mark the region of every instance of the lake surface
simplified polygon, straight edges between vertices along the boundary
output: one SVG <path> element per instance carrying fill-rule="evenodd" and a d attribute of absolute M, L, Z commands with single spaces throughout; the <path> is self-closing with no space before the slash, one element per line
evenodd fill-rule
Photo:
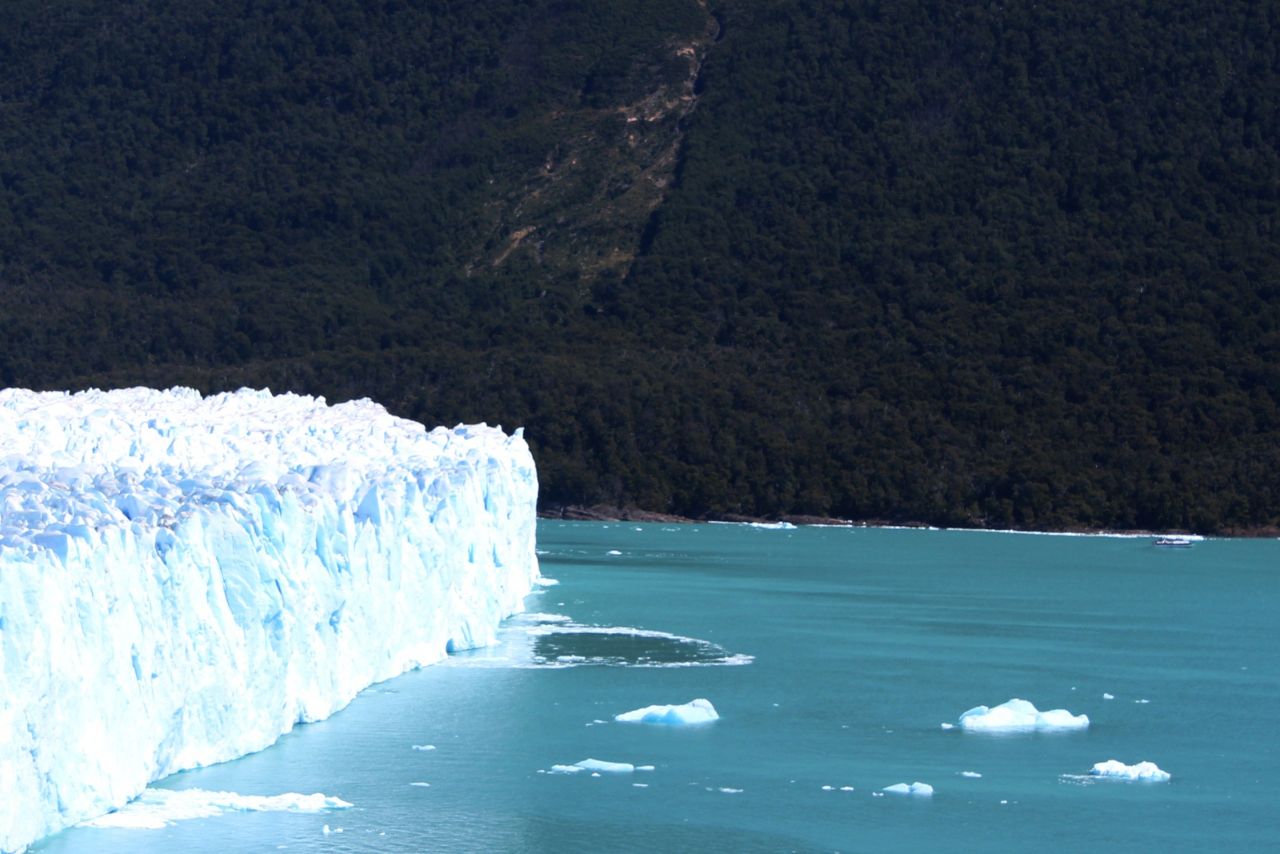
<path fill-rule="evenodd" d="M 543 522 L 538 530 L 543 573 L 559 582 L 530 597 L 528 615 L 509 622 L 502 643 L 373 687 L 328 721 L 299 728 L 268 750 L 230 763 L 175 775 L 157 786 L 263 795 L 324 792 L 354 806 L 316 813 L 234 812 L 149 830 L 75 828 L 36 845 L 39 852 L 236 851 L 722 851 L 1075 850 L 1118 847 L 1193 851 L 1270 849 L 1280 836 L 1280 541 L 1206 540 L 1182 551 L 1154 548 L 1149 538 L 1069 537 L 950 531 L 819 528 L 794 529 Z M 1014 697 L 1091 718 L 1086 731 L 996 735 L 941 728 L 975 705 L 994 706 Z M 612 716 L 647 705 L 684 703 L 700 696 L 712 700 L 721 720 L 689 728 L 616 723 Z M 1164 784 L 1081 779 L 1094 763 L 1114 758 L 1130 764 L 1149 759 L 1174 776 Z M 654 766 L 628 774 L 552 773 L 586 758 Z M 932 798 L 882 793 L 886 786 L 917 781 L 934 786 Z"/>

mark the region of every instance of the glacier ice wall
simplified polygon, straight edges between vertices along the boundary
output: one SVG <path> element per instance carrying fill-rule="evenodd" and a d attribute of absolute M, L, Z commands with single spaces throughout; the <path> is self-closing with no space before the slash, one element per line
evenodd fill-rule
<path fill-rule="evenodd" d="M 523 436 L 480 425 L 428 431 L 366 400 L 331 406 L 316 398 L 249 390 L 205 398 L 190 389 L 42 393 L 0 390 L 0 780 L 0 850 L 13 850 L 56 830 L 121 806 L 152 781 L 181 769 L 227 760 L 264 748 L 299 722 L 324 719 L 370 684 L 442 658 L 447 651 L 489 643 L 501 618 L 519 610 L 538 575 L 535 547 L 536 473 Z"/>

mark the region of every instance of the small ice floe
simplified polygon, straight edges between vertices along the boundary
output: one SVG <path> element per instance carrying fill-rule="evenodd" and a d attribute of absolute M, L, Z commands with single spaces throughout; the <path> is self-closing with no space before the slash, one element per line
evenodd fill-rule
<path fill-rule="evenodd" d="M 410 786 L 415 787 L 424 787 L 422 788 L 430 787 L 431 784 L 428 782 L 418 781 L 414 781 L 409 784 Z"/>
<path fill-rule="evenodd" d="M 904 783 L 895 784 L 884 788 L 882 791 L 888 793 L 926 797 L 931 797 L 934 792 L 933 787 L 929 784 L 917 781 L 910 784 Z"/>
<path fill-rule="evenodd" d="M 535 624 L 567 623 L 572 621 L 572 618 L 566 615 L 555 613 L 532 612 L 518 614 L 511 618 L 512 622 Z"/>
<path fill-rule="evenodd" d="M 340 827 L 330 829 L 330 825 L 324 824 L 322 830 L 323 835 L 339 834 L 344 832 L 344 828 Z"/>
<path fill-rule="evenodd" d="M 101 828 L 160 829 L 182 820 L 207 818 L 230 812 L 319 812 L 326 810 L 351 808 L 352 804 L 339 798 L 318 793 L 311 794 L 287 793 L 272 796 L 244 795 L 233 792 L 192 789 L 179 790 L 147 788 L 141 795 L 117 810 L 81 823 L 85 826 Z"/>
<path fill-rule="evenodd" d="M 940 723 L 940 728 L 943 730 L 949 730 L 954 729 L 955 725 L 947 722 Z"/>
<path fill-rule="evenodd" d="M 550 773 L 557 774 L 575 774 L 584 771 L 591 771 L 595 777 L 600 773 L 609 773 L 613 774 L 626 773 L 632 773 L 638 770 L 652 770 L 654 766 L 636 766 L 630 763 L 605 761 L 592 758 L 587 758 L 571 765 L 556 764 L 552 766 Z"/>
<path fill-rule="evenodd" d="M 619 556 L 623 553 L 621 551 L 614 549 L 615 550 L 610 550 L 606 553 L 611 556 Z"/>
<path fill-rule="evenodd" d="M 829 785 L 823 785 L 822 788 L 823 791 L 834 791 L 836 787 Z"/>
<path fill-rule="evenodd" d="M 436 746 L 432 744 L 424 744 L 420 745 L 412 745 L 412 749 L 416 751 L 434 751 L 436 748 Z"/>
<path fill-rule="evenodd" d="M 840 791 L 850 792 L 855 791 L 855 787 L 846 785 L 840 787 Z"/>
<path fill-rule="evenodd" d="M 646 788 L 650 785 L 646 783 L 632 783 L 632 786 L 638 788 Z"/>
<path fill-rule="evenodd" d="M 560 583 L 557 579 L 546 577 L 540 577 L 534 581 L 536 585 L 542 587 L 549 587 L 557 585 Z"/>
<path fill-rule="evenodd" d="M 1049 731 L 1086 729 L 1090 724 L 1086 714 L 1075 715 L 1064 709 L 1040 711 L 1031 703 L 1025 700 L 1015 698 L 995 707 L 977 706 L 960 715 L 958 724 L 965 731 L 998 732 Z"/>
<path fill-rule="evenodd" d="M 620 722 L 642 723 L 679 726 L 695 725 L 709 723 L 718 719 L 719 715 L 710 701 L 704 698 L 699 698 L 682 705 L 652 705 L 616 715 L 613 720 Z"/>
<path fill-rule="evenodd" d="M 1138 699 L 1133 702 L 1136 704 L 1148 704 L 1150 703 L 1149 699 Z"/>
<path fill-rule="evenodd" d="M 744 790 L 740 788 L 724 787 L 720 787 L 719 792 L 727 794 L 735 794 L 742 793 Z"/>
<path fill-rule="evenodd" d="M 1104 692 L 1102 696 L 1104 700 L 1113 700 L 1115 696 L 1110 693 Z"/>
<path fill-rule="evenodd" d="M 980 778 L 983 776 L 981 773 L 972 771 L 960 771 L 960 776 L 967 778 Z"/>
<path fill-rule="evenodd" d="M 1138 781 L 1163 782 L 1167 781 L 1171 778 L 1171 774 L 1161 769 L 1154 763 L 1147 761 L 1143 761 L 1133 765 L 1127 765 L 1115 759 L 1097 763 L 1091 769 L 1090 774 L 1096 777 L 1112 779 Z"/>

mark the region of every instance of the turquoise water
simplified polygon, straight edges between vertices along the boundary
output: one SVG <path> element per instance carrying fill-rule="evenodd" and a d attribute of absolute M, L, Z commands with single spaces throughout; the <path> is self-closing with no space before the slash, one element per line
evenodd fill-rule
<path fill-rule="evenodd" d="M 37 845 L 39 851 L 847 851 L 1131 848 L 1200 851 L 1270 848 L 1280 836 L 1280 541 L 1207 540 L 1187 550 L 1154 549 L 1149 540 L 913 530 L 542 523 L 539 530 L 544 574 L 559 581 L 528 600 L 532 616 L 513 621 L 498 648 L 467 654 L 371 688 L 329 721 L 303 727 L 259 755 L 170 777 L 161 786 L 267 794 L 323 791 L 355 806 L 323 813 L 232 813 L 151 830 L 72 829 Z M 999 736 L 941 729 L 971 707 L 1015 698 L 1090 716 L 1087 731 Z M 711 725 L 683 729 L 612 723 L 613 715 L 654 703 L 684 703 L 698 696 L 712 700 L 722 718 Z M 1089 782 L 1075 776 L 1110 758 L 1154 762 L 1174 776 L 1168 784 Z M 545 773 L 588 757 L 655 767 L 629 774 Z M 888 785 L 919 780 L 934 786 L 933 798 L 875 795 Z"/>

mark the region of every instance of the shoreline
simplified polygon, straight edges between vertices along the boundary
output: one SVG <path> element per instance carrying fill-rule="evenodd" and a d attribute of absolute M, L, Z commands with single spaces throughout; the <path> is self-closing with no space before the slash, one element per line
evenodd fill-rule
<path fill-rule="evenodd" d="M 757 517 L 738 514 L 711 514 L 701 519 L 647 510 L 642 508 L 598 504 L 594 505 L 556 505 L 538 509 L 538 518 L 567 521 L 626 522 L 682 524 L 725 523 L 751 525 L 774 525 L 785 523 L 799 527 L 830 527 L 912 529 L 1070 536 L 1148 537 L 1179 536 L 1196 538 L 1267 539 L 1280 538 L 1280 526 L 1247 527 L 1231 526 L 1218 531 L 1204 534 L 1173 530 L 1124 529 L 1075 527 L 1050 529 L 1035 529 L 941 526 L 921 522 L 872 519 L 853 520 L 815 515 L 787 514 L 774 517 Z"/>

